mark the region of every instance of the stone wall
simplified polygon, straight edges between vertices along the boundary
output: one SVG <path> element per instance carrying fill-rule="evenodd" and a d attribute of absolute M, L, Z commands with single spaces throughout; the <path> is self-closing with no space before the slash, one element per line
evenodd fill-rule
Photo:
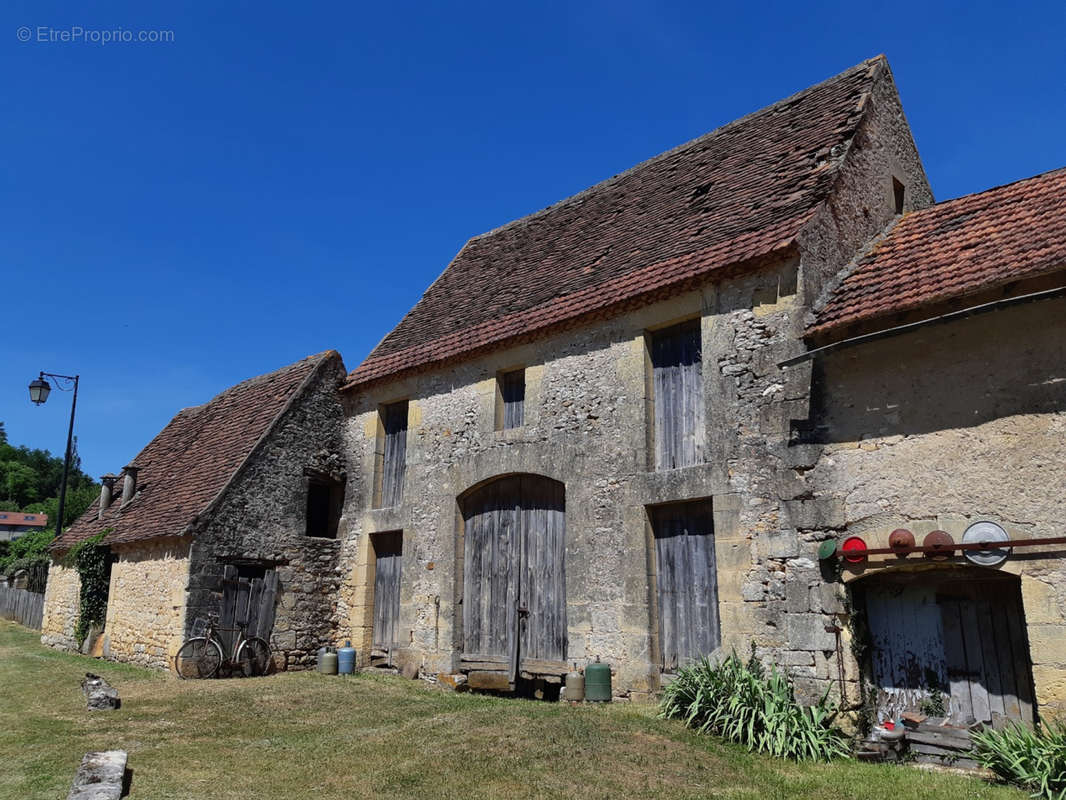
<path fill-rule="evenodd" d="M 667 502 L 713 497 L 723 645 L 746 652 L 753 638 L 769 657 L 783 630 L 766 604 L 777 588 L 762 557 L 772 554 L 785 560 L 799 556 L 795 534 L 782 536 L 772 461 L 763 487 L 741 465 L 744 458 L 762 458 L 769 433 L 780 448 L 787 443 L 792 398 L 805 396 L 806 388 L 781 384 L 775 363 L 788 348 L 801 309 L 795 302 L 797 259 L 788 259 L 755 274 L 653 305 L 614 320 L 351 397 L 347 433 L 351 473 L 346 509 L 349 537 L 341 568 L 347 577 L 341 596 L 349 627 L 342 630 L 367 650 L 372 627 L 373 559 L 367 534 L 396 530 L 405 532 L 400 618 L 407 657 L 428 674 L 458 668 L 461 587 L 456 586 L 462 555 L 456 499 L 474 485 L 496 476 L 525 471 L 555 478 L 566 486 L 568 659 L 583 664 L 600 657 L 616 666 L 616 688 L 645 694 L 659 686 L 658 637 L 647 507 Z M 702 322 L 709 463 L 661 472 L 649 471 L 646 331 L 697 315 Z M 392 509 L 371 509 L 379 405 L 405 398 L 410 399 L 407 470 L 403 505 Z M 526 422 L 520 429 L 495 431 L 495 374 L 526 364 Z"/>
<path fill-rule="evenodd" d="M 189 542 L 187 538 L 149 540 L 144 542 L 112 546 L 112 553 L 115 559 L 112 567 L 107 612 L 103 635 L 103 654 L 105 658 L 152 667 L 168 669 L 184 637 L 185 607 L 185 591 L 189 574 Z"/>
<path fill-rule="evenodd" d="M 346 470 L 341 434 L 341 406 L 337 390 L 347 371 L 338 355 L 319 365 L 308 386 L 285 412 L 278 425 L 256 449 L 252 457 L 196 531 L 193 545 L 186 625 L 220 610 L 222 568 L 227 564 L 249 564 L 275 569 L 279 578 L 279 595 L 271 644 L 280 669 L 312 665 L 318 646 L 334 643 L 334 624 L 340 580 L 337 569 L 338 556 L 344 544 L 345 520 L 341 520 L 337 539 L 315 538 L 306 536 L 306 517 L 309 471 L 344 482 Z"/>
<path fill-rule="evenodd" d="M 49 567 L 48 579 L 46 588 L 41 640 L 43 644 L 60 649 L 77 649 L 74 633 L 79 607 L 80 580 L 76 570 L 53 560 Z"/>
<path fill-rule="evenodd" d="M 806 698 L 835 685 L 837 640 L 827 629 L 842 609 L 837 594 L 824 588 L 814 552 L 836 510 L 808 481 L 807 451 L 792 445 L 811 427 L 810 364 L 782 372 L 777 363 L 802 351 L 803 318 L 859 250 L 875 238 L 895 215 L 892 177 L 908 186 L 905 210 L 928 204 L 931 194 L 889 73 L 885 70 L 870 100 L 869 114 L 848 153 L 832 199 L 814 214 L 793 255 L 748 274 L 606 321 L 444 369 L 372 387 L 348 397 L 347 448 L 351 471 L 346 509 L 349 537 L 342 555 L 341 630 L 367 648 L 371 629 L 373 561 L 367 534 L 397 530 L 405 532 L 400 618 L 406 647 L 402 657 L 429 674 L 457 668 L 461 622 L 459 571 L 463 551 L 456 498 L 475 484 L 508 473 L 531 472 L 559 480 L 566 486 L 568 660 L 584 664 L 598 656 L 616 666 L 616 689 L 644 694 L 660 686 L 655 580 L 648 506 L 707 497 L 713 502 L 723 651 L 755 649 L 764 660 L 785 665 Z M 705 464 L 661 472 L 649 470 L 647 330 L 695 317 L 701 318 L 708 460 Z M 395 509 L 372 509 L 374 465 L 381 404 L 409 399 L 408 458 L 404 502 Z M 495 431 L 496 373 L 519 366 L 526 367 L 526 423 L 516 431 Z"/>
<path fill-rule="evenodd" d="M 801 447 L 811 464 L 806 478 L 832 512 L 807 536 L 860 534 L 871 547 L 886 547 L 888 534 L 898 526 L 911 530 L 918 539 L 933 529 L 944 529 L 958 541 L 969 523 L 986 519 L 1002 525 L 1013 538 L 1066 536 L 1061 500 L 1066 492 L 1066 302 L 1057 298 L 928 328 L 834 353 L 819 360 L 816 406 L 818 444 Z M 1037 699 L 1043 711 L 1063 712 L 1066 702 L 1066 547 L 1018 548 L 1000 570 L 1020 576 Z M 897 569 L 910 568 L 925 560 L 914 556 L 902 561 L 893 557 L 844 571 L 845 582 L 876 573 L 889 562 Z M 810 577 L 811 599 L 833 586 Z M 857 678 L 857 666 L 849 663 L 849 678 Z"/>

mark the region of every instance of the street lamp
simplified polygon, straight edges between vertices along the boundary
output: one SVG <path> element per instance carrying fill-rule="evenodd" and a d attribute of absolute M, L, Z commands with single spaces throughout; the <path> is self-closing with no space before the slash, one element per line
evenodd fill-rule
<path fill-rule="evenodd" d="M 68 376 L 42 372 L 37 379 L 31 381 L 28 387 L 31 401 L 37 405 L 42 405 L 47 399 L 51 391 L 51 386 L 47 378 L 53 378 L 56 388 L 65 391 L 73 390 L 73 395 L 64 462 L 58 505 L 58 517 L 55 528 L 57 537 L 61 534 L 62 530 L 66 491 L 69 469 L 72 456 L 72 438 L 79 380 L 79 376 Z"/>

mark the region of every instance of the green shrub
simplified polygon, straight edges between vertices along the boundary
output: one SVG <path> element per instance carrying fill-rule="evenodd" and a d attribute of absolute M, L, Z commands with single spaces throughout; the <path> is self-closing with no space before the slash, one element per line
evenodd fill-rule
<path fill-rule="evenodd" d="M 1052 721 L 1032 729 L 1022 725 L 1014 724 L 1002 730 L 986 729 L 972 735 L 974 756 L 978 763 L 994 772 L 1000 777 L 1029 791 L 1034 798 L 1048 798 L 1052 800 L 1066 800 L 1066 721 Z"/>
<path fill-rule="evenodd" d="M 769 675 L 754 658 L 745 663 L 734 653 L 718 664 L 705 658 L 680 670 L 677 677 L 665 690 L 660 706 L 660 717 L 680 719 L 701 733 L 710 733 L 743 745 L 749 749 L 795 760 L 828 760 L 849 755 L 850 749 L 848 737 L 831 723 L 835 714 L 828 702 L 828 691 L 814 706 L 806 707 L 797 702 L 790 680 L 774 668 Z"/>

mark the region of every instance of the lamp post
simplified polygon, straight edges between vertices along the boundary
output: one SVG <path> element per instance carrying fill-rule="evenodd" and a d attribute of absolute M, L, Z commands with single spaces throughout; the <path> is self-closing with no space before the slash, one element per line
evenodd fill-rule
<path fill-rule="evenodd" d="M 41 371 L 38 378 L 29 383 L 30 400 L 37 405 L 42 405 L 47 399 L 51 390 L 51 385 L 47 378 L 52 378 L 57 388 L 63 391 L 73 390 L 73 395 L 64 462 L 58 505 L 58 517 L 55 528 L 57 537 L 62 533 L 62 529 L 66 491 L 69 469 L 72 456 L 72 439 L 78 387 L 80 375 L 70 376 L 47 373 Z M 65 388 L 62 382 L 68 382 L 72 388 Z"/>

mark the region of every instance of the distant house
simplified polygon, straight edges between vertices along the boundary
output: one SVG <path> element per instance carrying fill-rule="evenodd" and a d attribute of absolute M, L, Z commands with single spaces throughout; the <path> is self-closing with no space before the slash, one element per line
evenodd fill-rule
<path fill-rule="evenodd" d="M 106 622 L 98 646 L 107 658 L 167 668 L 176 649 L 200 619 L 222 611 L 228 590 L 261 586 L 252 603 L 267 601 L 270 607 L 248 609 L 249 594 L 235 615 L 261 623 L 259 633 L 272 641 L 280 666 L 306 663 L 319 643 L 332 635 L 339 577 L 335 571 L 343 544 L 336 536 L 345 479 L 338 387 L 346 374 L 339 354 L 329 351 L 232 387 L 204 405 L 182 410 L 126 467 L 120 484 L 115 476 L 104 476 L 100 499 L 53 544 L 56 557 L 80 541 L 103 531 L 113 559 Z M 42 641 L 62 647 L 73 647 L 79 584 L 77 573 L 58 560 L 53 563 L 47 587 Z M 261 592 L 263 583 L 277 591 Z"/>
<path fill-rule="evenodd" d="M 9 511 L 0 511 L 0 541 L 11 541 L 26 533 L 47 528 L 48 517 L 44 514 Z"/>

